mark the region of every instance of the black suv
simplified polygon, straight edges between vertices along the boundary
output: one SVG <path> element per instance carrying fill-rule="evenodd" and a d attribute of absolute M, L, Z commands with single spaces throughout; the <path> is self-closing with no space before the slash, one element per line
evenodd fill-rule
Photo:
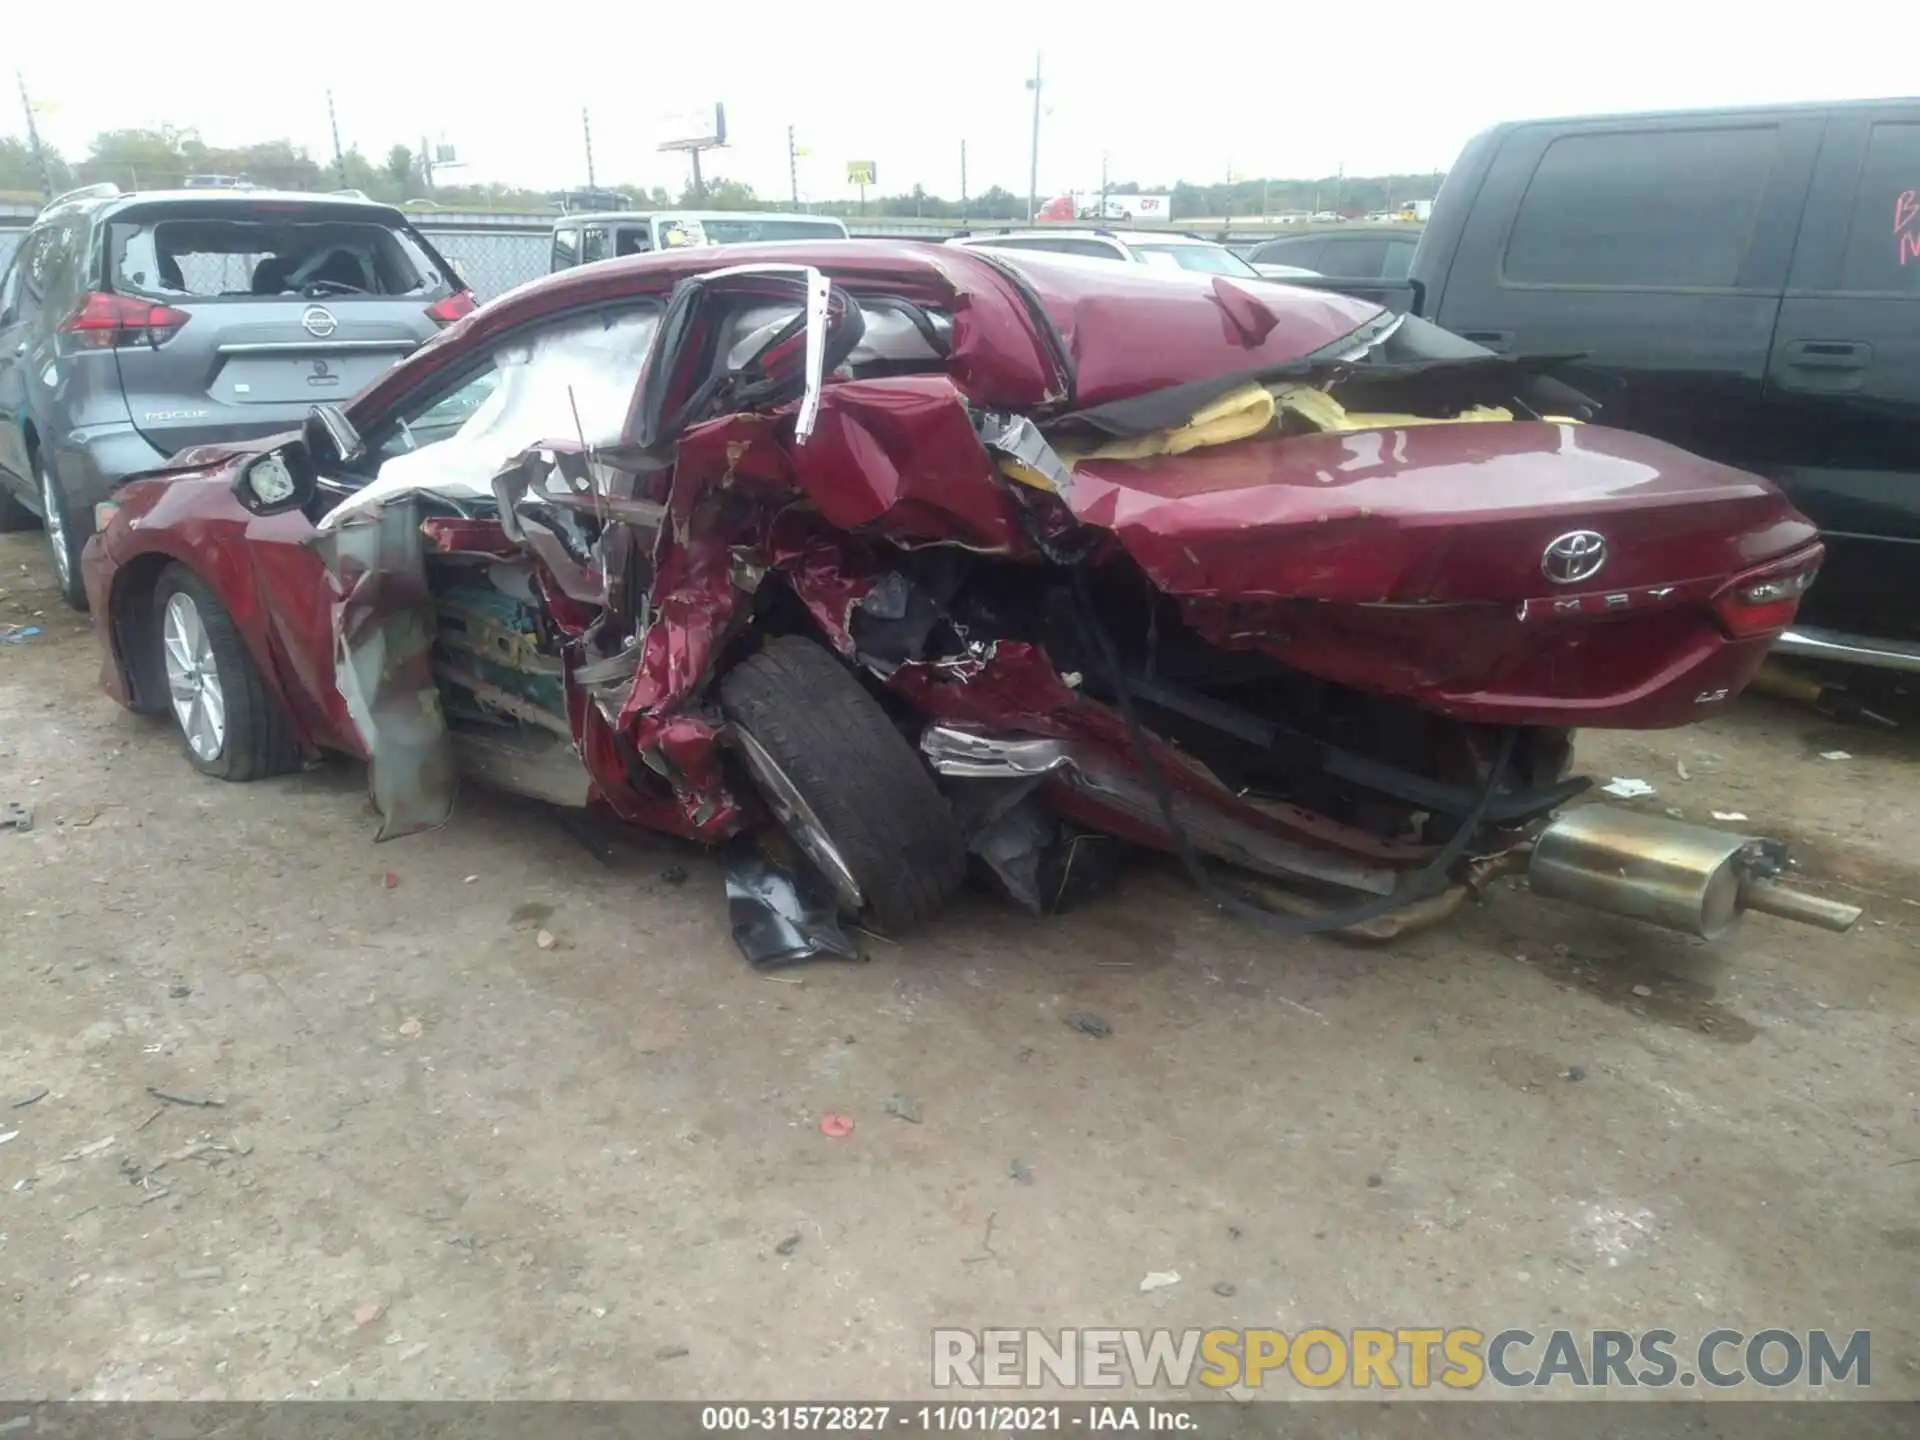
<path fill-rule="evenodd" d="M 37 216 L 0 284 L 0 531 L 45 523 L 64 597 L 85 608 L 78 557 L 94 527 L 94 507 L 126 479 L 188 446 L 248 438 L 297 427 L 315 401 L 342 401 L 474 304 L 449 265 L 397 210 L 359 197 L 226 189 L 131 193 L 104 184 L 63 195 Z"/>
<path fill-rule="evenodd" d="M 1412 264 L 1420 314 L 1496 351 L 1581 354 L 1564 376 L 1599 402 L 1604 423 L 1645 432 L 1774 479 L 1822 530 L 1829 558 L 1782 650 L 1920 671 L 1920 100 L 1892 100 L 1522 122 L 1500 125 L 1471 140 L 1446 178 Z"/>

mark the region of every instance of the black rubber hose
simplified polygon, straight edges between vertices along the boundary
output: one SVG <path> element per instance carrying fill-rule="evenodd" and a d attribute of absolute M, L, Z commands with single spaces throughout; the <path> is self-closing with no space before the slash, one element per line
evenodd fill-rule
<path fill-rule="evenodd" d="M 1171 792 L 1138 718 L 1117 650 L 1099 620 L 1087 588 L 1084 565 L 1070 567 L 1073 589 L 1083 622 L 1094 641 L 1129 734 L 1133 750 L 1179 858 L 1197 887 L 1220 909 L 1276 934 L 1293 937 L 1344 929 L 1390 914 L 1446 888 L 1448 872 L 1465 852 L 1503 780 L 1517 740 L 1518 729 L 1505 727 L 1485 786 L 1475 806 L 1442 850 L 1415 876 L 1409 886 L 1345 910 L 1317 916 L 1285 916 L 1232 896 L 1214 882 L 1175 814 Z"/>

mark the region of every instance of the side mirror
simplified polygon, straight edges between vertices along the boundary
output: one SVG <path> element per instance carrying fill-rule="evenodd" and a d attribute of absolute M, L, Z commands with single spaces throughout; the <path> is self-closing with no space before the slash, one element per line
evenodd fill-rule
<path fill-rule="evenodd" d="M 246 509 L 257 516 L 271 516 L 304 508 L 317 492 L 317 471 L 308 445 L 299 441 L 291 441 L 253 457 L 243 464 L 233 483 L 233 494 Z"/>
<path fill-rule="evenodd" d="M 339 407 L 331 404 L 313 406 L 303 424 L 303 435 L 310 462 L 316 465 L 345 464 L 357 459 L 364 449 L 360 435 Z"/>

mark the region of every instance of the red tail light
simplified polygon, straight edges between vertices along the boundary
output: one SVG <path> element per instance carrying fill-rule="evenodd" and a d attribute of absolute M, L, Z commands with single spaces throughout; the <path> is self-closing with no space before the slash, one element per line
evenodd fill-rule
<path fill-rule="evenodd" d="M 66 337 L 68 346 L 77 349 L 105 349 L 138 344 L 159 345 L 192 318 L 188 314 L 164 305 L 134 297 L 102 292 L 89 292 L 56 330 Z"/>
<path fill-rule="evenodd" d="M 448 325 L 471 313 L 478 307 L 471 291 L 464 290 L 447 296 L 426 308 L 426 315 L 440 325 Z"/>
<path fill-rule="evenodd" d="M 1814 582 L 1825 552 L 1817 548 L 1737 577 L 1713 597 L 1712 605 L 1728 634 L 1736 638 L 1750 638 L 1784 630 L 1792 621 L 1802 597 Z"/>

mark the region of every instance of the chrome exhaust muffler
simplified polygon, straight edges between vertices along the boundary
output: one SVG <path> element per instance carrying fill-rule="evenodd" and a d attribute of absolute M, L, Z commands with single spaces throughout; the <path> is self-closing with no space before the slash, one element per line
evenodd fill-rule
<path fill-rule="evenodd" d="M 1793 890 L 1777 882 L 1789 862 L 1780 842 L 1737 835 L 1606 805 L 1588 805 L 1562 815 L 1535 840 L 1527 875 L 1534 892 L 1710 939 L 1725 933 L 1746 909 L 1836 932 L 1847 932 L 1860 918 L 1862 909 Z"/>

